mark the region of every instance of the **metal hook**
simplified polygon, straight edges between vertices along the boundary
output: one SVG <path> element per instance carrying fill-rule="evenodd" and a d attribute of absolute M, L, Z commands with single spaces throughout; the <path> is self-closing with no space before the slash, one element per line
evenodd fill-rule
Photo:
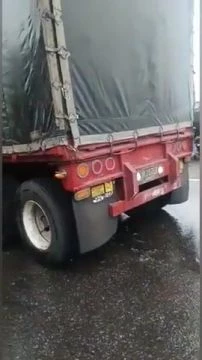
<path fill-rule="evenodd" d="M 135 151 L 137 149 L 138 145 L 138 139 L 139 135 L 137 130 L 134 130 L 133 135 L 135 147 Z"/>
<path fill-rule="evenodd" d="M 113 154 L 113 141 L 114 139 L 112 134 L 109 134 L 108 136 L 108 140 L 110 144 L 110 153 Z"/>

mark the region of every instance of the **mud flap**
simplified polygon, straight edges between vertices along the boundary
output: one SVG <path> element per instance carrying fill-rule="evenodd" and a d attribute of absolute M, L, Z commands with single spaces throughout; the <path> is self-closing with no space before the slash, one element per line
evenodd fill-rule
<path fill-rule="evenodd" d="M 13 242 L 17 239 L 19 239 L 19 235 L 17 227 L 16 218 L 16 207 L 15 198 L 17 189 L 19 185 L 19 182 L 12 176 L 7 174 L 3 174 L 3 185 L 2 189 L 4 190 L 2 191 L 3 205 L 2 228 L 3 232 L 3 246 L 7 245 L 8 243 Z"/>
<path fill-rule="evenodd" d="M 173 205 L 178 204 L 180 204 L 187 201 L 189 196 L 189 168 L 187 162 L 184 166 L 184 170 L 182 176 L 181 174 L 182 180 L 182 186 L 178 189 L 173 191 L 170 196 L 169 204 Z"/>
<path fill-rule="evenodd" d="M 75 217 L 77 229 L 78 238 L 79 246 L 80 253 L 85 253 L 93 250 L 103 245 L 116 233 L 118 224 L 118 218 L 113 218 L 109 216 L 108 208 L 110 203 L 111 203 L 117 200 L 113 196 L 98 203 L 93 203 L 91 199 L 84 200 L 79 202 L 73 201 L 73 209 Z"/>

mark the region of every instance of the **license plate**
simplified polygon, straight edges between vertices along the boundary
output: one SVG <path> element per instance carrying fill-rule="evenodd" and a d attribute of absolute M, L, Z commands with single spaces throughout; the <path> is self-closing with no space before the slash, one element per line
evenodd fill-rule
<path fill-rule="evenodd" d="M 144 183 L 149 182 L 155 179 L 158 175 L 158 167 L 156 166 L 157 167 L 153 167 L 146 169 L 145 169 L 140 172 L 141 174 L 141 179 L 140 183 Z"/>
<path fill-rule="evenodd" d="M 111 182 L 107 182 L 109 183 L 105 183 L 105 192 L 108 193 L 112 193 L 113 191 L 113 183 Z"/>
<path fill-rule="evenodd" d="M 107 183 L 93 187 L 92 186 L 91 193 L 92 198 L 95 198 L 103 195 L 107 195 L 106 196 L 113 193 L 113 182 L 107 182 Z"/>
<path fill-rule="evenodd" d="M 92 188 L 91 191 L 92 198 L 95 198 L 99 196 L 104 195 L 105 191 L 104 184 L 103 185 L 99 185 Z"/>

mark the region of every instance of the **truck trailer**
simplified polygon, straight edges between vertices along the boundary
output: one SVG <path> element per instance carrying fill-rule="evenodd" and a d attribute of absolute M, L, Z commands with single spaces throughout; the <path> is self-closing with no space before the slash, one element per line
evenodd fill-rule
<path fill-rule="evenodd" d="M 2 114 L 3 136 L 3 242 L 12 241 L 19 233 L 23 242 L 36 257 L 47 264 L 59 264 L 78 253 L 82 254 L 101 247 L 116 233 L 119 219 L 122 212 L 133 216 L 140 208 L 155 211 L 168 204 L 178 204 L 187 200 L 189 191 L 188 166 L 192 153 L 193 95 L 193 57 L 192 50 L 193 0 L 48 0 L 3 0 L 3 59 L 2 91 L 3 107 Z"/>

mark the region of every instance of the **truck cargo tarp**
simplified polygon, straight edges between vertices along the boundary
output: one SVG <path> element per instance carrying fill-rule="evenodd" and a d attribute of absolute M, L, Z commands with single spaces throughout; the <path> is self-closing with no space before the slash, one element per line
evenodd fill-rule
<path fill-rule="evenodd" d="M 74 91 L 77 111 L 79 118 L 79 128 L 82 135 L 117 132 L 149 127 L 154 125 L 189 121 L 191 104 L 191 40 L 193 16 L 192 1 L 188 0 L 91 0 L 62 0 L 63 16 L 68 49 L 71 54 L 71 65 Z"/>
<path fill-rule="evenodd" d="M 41 136 L 53 136 L 57 130 L 55 126 L 48 70 L 45 50 L 41 27 L 41 23 L 37 5 L 37 1 L 23 0 L 4 0 L 2 5 L 3 15 L 2 21 L 3 25 L 3 44 L 2 63 L 3 107 L 2 111 L 3 125 L 3 144 L 12 144 L 31 143 L 33 132 L 39 132 Z"/>
<path fill-rule="evenodd" d="M 71 0 L 61 0 L 67 49 L 71 55 L 69 59 L 76 110 L 78 115 L 78 123 L 79 131 L 82 136 L 122 132 L 150 127 L 191 121 L 192 105 L 192 44 L 193 0 Z M 38 1 L 18 0 L 19 1 L 3 0 L 3 83 L 4 117 L 3 128 L 4 142 L 14 141 L 18 143 L 31 142 L 31 133 L 36 130 L 44 137 L 55 136 L 58 130 L 54 120 L 53 105 L 44 44 L 37 7 Z"/>

